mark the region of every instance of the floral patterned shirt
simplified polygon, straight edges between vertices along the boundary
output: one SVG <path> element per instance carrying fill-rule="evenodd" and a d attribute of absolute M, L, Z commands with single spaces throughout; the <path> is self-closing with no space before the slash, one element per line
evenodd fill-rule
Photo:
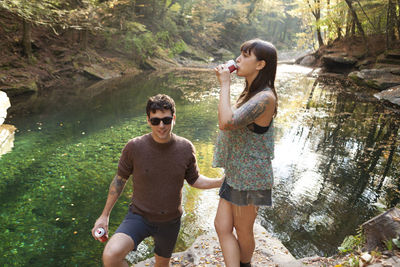
<path fill-rule="evenodd" d="M 225 169 L 225 180 L 230 186 L 237 190 L 260 190 L 271 189 L 273 185 L 273 173 L 271 161 L 274 157 L 274 130 L 273 121 L 271 121 L 268 131 L 263 134 L 258 134 L 251 131 L 246 127 L 240 129 L 230 130 L 220 130 L 217 139 L 214 150 L 213 167 L 220 167 Z"/>

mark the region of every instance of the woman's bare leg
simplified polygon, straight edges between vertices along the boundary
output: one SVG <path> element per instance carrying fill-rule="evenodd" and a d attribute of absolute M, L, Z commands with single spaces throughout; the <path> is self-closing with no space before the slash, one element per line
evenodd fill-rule
<path fill-rule="evenodd" d="M 239 267 L 240 263 L 240 252 L 239 245 L 238 241 L 233 233 L 233 221 L 232 204 L 224 199 L 220 198 L 220 199 L 214 223 L 216 231 L 217 232 L 221 248 L 224 257 L 225 265 L 228 267 Z"/>
<path fill-rule="evenodd" d="M 236 230 L 240 251 L 240 260 L 242 263 L 246 263 L 250 262 L 255 248 L 255 243 L 253 229 L 254 224 L 257 214 L 258 208 L 252 205 L 246 206 L 240 206 L 232 205 L 233 215 L 233 223 Z"/>

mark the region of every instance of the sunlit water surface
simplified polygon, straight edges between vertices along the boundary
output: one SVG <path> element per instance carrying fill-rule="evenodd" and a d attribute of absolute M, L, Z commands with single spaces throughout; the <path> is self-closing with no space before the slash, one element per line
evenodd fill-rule
<path fill-rule="evenodd" d="M 7 122 L 18 127 L 13 150 L 0 158 L 1 252 L 0 265 L 5 266 L 101 266 L 101 253 L 104 245 L 92 239 L 90 232 L 94 222 L 101 212 L 105 202 L 109 184 L 115 174 L 120 153 L 124 145 L 129 139 L 149 132 L 145 116 L 145 105 L 148 97 L 158 93 L 167 93 L 175 99 L 177 106 L 177 122 L 174 132 L 191 140 L 195 145 L 202 174 L 212 177 L 220 176 L 223 170 L 211 168 L 213 146 L 217 132 L 217 106 L 218 88 L 215 76 L 211 71 L 180 71 L 144 74 L 101 83 L 73 93 L 61 90 L 48 95 L 35 96 L 25 100 L 24 104 L 14 102 Z M 399 115 L 387 109 L 371 96 L 375 92 L 349 86 L 332 79 L 318 79 L 309 74 L 311 69 L 290 65 L 280 65 L 276 85 L 279 97 L 279 111 L 275 120 L 276 132 L 276 154 L 273 162 L 275 177 L 274 208 L 261 208 L 258 220 L 269 231 L 283 242 L 296 257 L 333 254 L 346 235 L 356 234 L 358 225 L 376 214 L 375 202 L 397 203 L 399 197 L 395 190 L 399 187 Z M 183 222 L 176 251 L 184 250 L 201 234 L 213 229 L 213 221 L 218 201 L 217 189 L 202 191 L 185 185 L 183 202 L 184 208 Z M 111 213 L 110 226 L 111 234 L 125 216 L 131 192 L 130 183 Z M 152 256 L 152 240 L 145 241 L 131 259 L 137 261 Z M 236 97 L 243 88 L 243 80 L 233 77 L 232 92 Z"/>

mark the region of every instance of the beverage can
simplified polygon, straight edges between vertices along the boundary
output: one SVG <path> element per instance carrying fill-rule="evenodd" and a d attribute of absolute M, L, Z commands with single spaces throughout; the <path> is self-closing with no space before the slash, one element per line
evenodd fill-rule
<path fill-rule="evenodd" d="M 97 229 L 96 229 L 95 233 L 95 237 L 99 238 L 100 241 L 103 242 L 107 241 L 108 239 L 106 235 L 105 235 L 106 233 L 103 227 L 102 229 L 101 227 Z"/>
<path fill-rule="evenodd" d="M 237 66 L 235 61 L 233 60 L 229 60 L 226 64 L 230 72 L 231 73 L 236 70 L 237 70 Z"/>

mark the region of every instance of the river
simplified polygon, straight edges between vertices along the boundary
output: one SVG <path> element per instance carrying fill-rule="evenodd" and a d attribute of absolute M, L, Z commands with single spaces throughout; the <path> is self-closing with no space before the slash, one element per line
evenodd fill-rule
<path fill-rule="evenodd" d="M 204 175 L 212 177 L 220 176 L 223 170 L 211 168 L 214 141 L 217 133 L 217 107 L 218 87 L 212 71 L 177 70 L 169 72 L 154 72 L 99 83 L 88 88 L 77 89 L 73 92 L 61 90 L 28 98 L 24 102 L 14 103 L 7 122 L 17 127 L 13 150 L 0 158 L 1 251 L 0 266 L 101 266 L 101 254 L 104 244 L 93 240 L 90 231 L 105 202 L 109 185 L 115 174 L 120 153 L 124 145 L 129 139 L 149 132 L 145 115 L 145 105 L 148 97 L 158 93 L 167 93 L 175 99 L 177 106 L 177 118 L 174 132 L 191 140 L 195 144 L 200 170 Z M 335 79 L 322 79 L 308 74 L 312 69 L 291 65 L 279 65 L 276 85 L 279 97 L 278 115 L 275 120 L 276 134 L 276 154 L 273 162 L 275 177 L 274 208 L 261 208 L 258 220 L 270 232 L 281 240 L 296 257 L 333 254 L 346 235 L 356 234 L 359 225 L 377 213 L 377 203 L 397 203 L 399 199 L 400 153 L 399 131 L 400 117 L 372 97 L 374 91 L 350 86 Z M 184 250 L 201 234 L 211 230 L 218 200 L 217 189 L 202 191 L 185 185 L 183 195 L 184 215 L 176 251 Z M 115 230 L 127 211 L 131 187 L 130 182 L 113 210 L 110 220 L 111 233 Z M 131 259 L 138 261 L 152 255 L 152 240 L 146 240 Z M 237 96 L 243 87 L 243 80 L 234 76 L 232 84 L 233 95 Z"/>

